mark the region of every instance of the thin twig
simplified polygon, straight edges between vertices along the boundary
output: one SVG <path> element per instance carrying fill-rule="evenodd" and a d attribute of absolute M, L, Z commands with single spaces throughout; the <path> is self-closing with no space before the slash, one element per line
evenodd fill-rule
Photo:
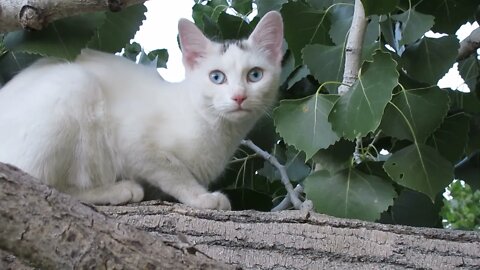
<path fill-rule="evenodd" d="M 275 212 L 285 210 L 291 207 L 292 204 L 291 203 L 290 196 L 285 196 L 284 198 L 278 205 L 271 209 L 271 212 Z M 294 192 L 295 192 L 298 198 L 303 191 L 303 186 L 299 185 L 301 184 L 296 184 L 298 185 L 294 188 Z"/>
<path fill-rule="evenodd" d="M 248 147 L 263 158 L 268 161 L 280 172 L 281 180 L 287 191 L 289 198 L 295 209 L 302 209 L 302 201 L 298 197 L 297 193 L 295 192 L 293 187 L 288 177 L 288 175 L 284 165 L 280 164 L 280 163 L 276 157 L 265 151 L 256 145 L 250 140 L 241 140 L 241 144 Z"/>

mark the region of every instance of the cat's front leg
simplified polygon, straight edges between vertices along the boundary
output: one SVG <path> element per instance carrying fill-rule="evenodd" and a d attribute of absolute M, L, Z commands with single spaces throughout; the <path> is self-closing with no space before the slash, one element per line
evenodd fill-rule
<path fill-rule="evenodd" d="M 206 209 L 228 210 L 232 209 L 230 203 L 227 197 L 223 194 L 219 192 L 210 192 L 203 186 L 199 183 L 184 164 L 173 156 L 169 155 L 166 157 L 161 157 L 161 165 L 157 165 L 155 169 L 150 171 L 144 178 L 153 185 L 158 187 L 164 192 L 172 196 L 180 202 L 195 208 Z"/>
<path fill-rule="evenodd" d="M 144 196 L 144 192 L 142 186 L 138 183 L 133 181 L 127 180 L 123 180 L 110 185 L 106 185 L 83 191 L 73 193 L 72 195 L 78 199 L 83 202 L 88 203 L 99 205 L 120 205 L 132 202 L 140 202 Z"/>

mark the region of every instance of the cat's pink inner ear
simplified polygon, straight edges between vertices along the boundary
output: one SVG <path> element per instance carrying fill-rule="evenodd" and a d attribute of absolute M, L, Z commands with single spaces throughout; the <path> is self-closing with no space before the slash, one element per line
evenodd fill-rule
<path fill-rule="evenodd" d="M 272 61 L 279 63 L 281 62 L 283 55 L 282 47 L 283 41 L 283 21 L 281 15 L 276 11 L 271 11 L 264 15 L 252 33 L 249 38 L 255 45 L 268 54 Z"/>
<path fill-rule="evenodd" d="M 193 69 L 203 56 L 204 58 L 206 53 L 210 42 L 196 26 L 195 24 L 185 19 L 181 19 L 178 24 L 180 45 L 182 52 L 184 65 L 189 69 Z"/>

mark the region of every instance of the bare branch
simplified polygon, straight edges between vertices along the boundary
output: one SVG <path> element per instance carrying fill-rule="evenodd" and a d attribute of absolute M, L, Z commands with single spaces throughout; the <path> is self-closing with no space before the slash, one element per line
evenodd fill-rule
<path fill-rule="evenodd" d="M 60 0 L 46 1 L 3 0 L 0 0 L 0 33 L 8 32 L 21 29 L 40 30 L 47 26 L 50 23 L 56 20 L 84 13 L 105 10 L 117 11 L 129 6 L 145 2 L 147 0 L 93 0 L 71 1 Z"/>
<path fill-rule="evenodd" d="M 480 27 L 479 27 L 474 30 L 473 30 L 469 36 L 460 42 L 460 46 L 457 57 L 457 61 L 459 61 L 463 60 L 467 58 L 472 54 L 476 52 L 476 50 L 480 48 Z"/>
<path fill-rule="evenodd" d="M 287 191 L 290 202 L 292 203 L 295 209 L 303 209 L 302 205 L 302 201 L 298 198 L 298 193 L 295 192 L 293 187 L 289 179 L 284 165 L 280 164 L 276 157 L 265 151 L 260 148 L 256 145 L 250 140 L 242 140 L 241 144 L 248 147 L 263 158 L 268 161 L 280 172 L 281 180 L 285 187 Z"/>
<path fill-rule="evenodd" d="M 355 0 L 355 4 L 353 17 L 351 26 L 349 32 L 345 50 L 345 65 L 343 78 L 342 85 L 338 89 L 338 93 L 341 95 L 345 94 L 354 83 L 357 79 L 361 63 L 361 54 L 365 31 L 366 31 L 367 21 L 365 17 L 365 13 L 363 5 L 360 0 Z"/>

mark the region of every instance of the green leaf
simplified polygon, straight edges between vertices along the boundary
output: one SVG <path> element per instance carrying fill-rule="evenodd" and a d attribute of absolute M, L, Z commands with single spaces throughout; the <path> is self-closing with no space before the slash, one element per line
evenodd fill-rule
<path fill-rule="evenodd" d="M 146 54 L 142 51 L 139 58 L 139 63 L 143 65 L 149 66 L 156 69 L 157 68 L 167 68 L 166 64 L 168 60 L 169 57 L 168 52 L 166 49 L 157 49 Z"/>
<path fill-rule="evenodd" d="M 326 149 L 321 149 L 313 156 L 313 160 L 315 163 L 315 170 L 326 170 L 330 172 L 330 174 L 334 174 L 339 171 L 347 168 L 350 166 L 352 159 L 352 155 L 355 150 L 355 143 L 342 139 L 337 142 Z"/>
<path fill-rule="evenodd" d="M 282 6 L 281 12 L 284 22 L 285 39 L 287 40 L 288 45 L 294 56 L 296 64 L 299 65 L 302 63 L 301 54 L 301 50 L 308 44 L 314 44 L 318 43 L 328 45 L 332 44 L 328 32 L 330 25 L 327 14 L 312 8 L 299 1 L 297 2 L 290 2 Z"/>
<path fill-rule="evenodd" d="M 442 78 L 455 62 L 458 51 L 459 43 L 457 38 L 453 36 L 447 36 L 439 38 L 423 38 L 419 41 L 407 47 L 400 60 L 401 65 L 412 78 L 421 82 L 425 82 L 431 85 L 437 85 L 438 80 Z"/>
<path fill-rule="evenodd" d="M 332 3 L 337 0 L 308 0 L 307 2 L 313 7 L 317 9 L 323 9 L 328 7 L 334 4 Z"/>
<path fill-rule="evenodd" d="M 275 156 L 280 163 L 284 165 L 289 179 L 291 181 L 299 182 L 311 173 L 311 168 L 305 164 L 305 157 L 304 153 L 300 152 L 291 146 L 287 147 L 283 144 L 277 144 L 274 149 L 271 153 Z M 264 163 L 264 167 L 258 171 L 259 174 L 269 179 L 270 181 L 275 180 L 280 180 L 281 176 L 277 168 L 275 168 L 270 162 L 266 161 Z"/>
<path fill-rule="evenodd" d="M 425 194 L 404 188 L 395 200 L 389 214 L 389 221 L 388 223 L 405 225 L 419 227 L 441 227 L 441 218 L 439 215 L 441 204 L 432 202 Z M 442 196 L 440 195 L 436 197 Z"/>
<path fill-rule="evenodd" d="M 387 107 L 380 127 L 385 134 L 400 139 L 406 139 L 423 144 L 429 136 L 439 127 L 447 113 L 449 105 L 449 101 L 448 94 L 436 87 L 432 87 L 416 89 L 402 90 L 394 96 L 391 103 Z"/>
<path fill-rule="evenodd" d="M 17 52 L 22 52 L 34 54 L 39 54 L 43 56 L 51 56 L 73 60 L 80 52 L 85 47 L 94 34 L 97 28 L 105 20 L 105 14 L 101 12 L 71 17 L 53 22 L 47 26 L 43 31 L 28 31 L 24 30 L 8 33 L 4 40 L 5 45 L 10 51 Z"/>
<path fill-rule="evenodd" d="M 237 11 L 242 14 L 246 15 L 252 12 L 252 0 L 232 0 L 232 7 Z"/>
<path fill-rule="evenodd" d="M 374 55 L 374 61 L 367 67 L 364 65 L 357 81 L 348 92 L 339 98 L 332 109 L 328 119 L 332 124 L 332 128 L 340 135 L 348 139 L 352 140 L 359 136 L 363 136 L 376 129 L 380 123 L 383 113 L 385 107 L 391 98 L 393 89 L 398 83 L 399 74 L 396 70 L 396 64 L 388 53 L 379 52 Z"/>
<path fill-rule="evenodd" d="M 480 62 L 477 58 L 477 53 L 476 55 L 475 53 L 470 56 L 464 60 L 459 62 L 458 67 L 459 73 L 471 91 L 473 91 L 476 89 L 477 83 L 480 83 Z"/>
<path fill-rule="evenodd" d="M 390 13 L 394 11 L 398 2 L 398 0 L 384 0 L 380 1 L 376 0 L 361 0 L 365 10 L 365 16 L 369 16 L 373 14 L 381 15 Z"/>
<path fill-rule="evenodd" d="M 473 15 L 479 3 L 478 0 L 452 0 L 432 1 L 414 0 L 412 4 L 420 12 L 433 15 L 435 18 L 435 26 L 431 29 L 435 32 L 453 34 L 458 30 L 461 25 L 468 21 L 473 21 Z"/>
<path fill-rule="evenodd" d="M 330 14 L 331 14 L 330 18 L 332 26 L 329 31 L 329 34 L 333 42 L 337 45 L 345 46 L 344 45 L 347 38 L 347 35 L 350 29 L 352 21 L 354 8 L 352 5 L 339 5 L 331 8 Z"/>
<path fill-rule="evenodd" d="M 0 57 L 0 76 L 3 80 L 7 81 L 24 69 L 40 58 L 42 57 L 36 54 L 32 54 L 17 52 L 8 52 Z"/>
<path fill-rule="evenodd" d="M 393 204 L 393 199 L 396 195 L 394 188 L 390 182 L 379 177 L 366 174 L 353 168 L 349 168 L 338 172 L 332 176 L 326 171 L 318 171 L 306 178 L 304 182 L 305 192 L 308 199 L 312 200 L 316 211 L 326 214 L 344 218 L 355 218 L 370 221 L 374 221 L 380 218 L 380 214 Z"/>
<path fill-rule="evenodd" d="M 471 92 L 467 93 L 462 92 L 453 90 L 449 90 L 449 96 L 451 103 L 450 108 L 451 106 L 451 109 L 461 110 L 471 114 L 480 114 L 480 100 L 475 94 Z"/>
<path fill-rule="evenodd" d="M 309 97 L 297 100 L 283 100 L 278 108 L 274 109 L 274 119 L 277 131 L 284 139 L 287 144 L 292 145 L 296 148 L 306 153 L 306 159 L 310 159 L 318 150 L 326 148 L 339 139 L 337 135 L 332 131 L 331 126 L 327 119 L 328 115 L 334 103 L 338 96 L 332 95 L 314 95 Z"/>
<path fill-rule="evenodd" d="M 248 36 L 252 30 L 250 25 L 245 21 L 242 18 L 225 13 L 221 13 L 218 19 L 218 25 L 220 30 L 222 34 L 222 39 L 225 40 L 234 39 L 236 40 L 248 37 Z"/>
<path fill-rule="evenodd" d="M 337 5 L 332 8 L 330 12 L 330 19 L 332 26 L 330 27 L 329 34 L 334 44 L 339 45 L 345 46 L 346 40 L 351 26 L 353 15 L 353 5 Z M 366 32 L 365 32 L 363 45 L 364 47 L 369 45 L 377 40 L 379 36 L 379 24 L 380 16 L 371 16 L 367 25 Z"/>
<path fill-rule="evenodd" d="M 89 43 L 88 47 L 111 53 L 115 53 L 121 51 L 121 49 L 125 47 L 134 36 L 145 18 L 146 7 L 142 4 L 138 4 L 126 8 L 119 12 L 106 12 L 104 22 L 92 39 Z"/>
<path fill-rule="evenodd" d="M 271 10 L 275 10 L 279 11 L 281 8 L 283 4 L 288 2 L 288 0 L 255 0 L 255 4 L 256 2 L 258 12 L 257 16 L 261 17 Z"/>
<path fill-rule="evenodd" d="M 458 113 L 453 115 L 447 116 L 442 124 L 432 135 L 427 141 L 427 144 L 438 150 L 441 155 L 454 164 L 460 160 L 464 155 L 469 133 L 470 117 L 463 113 Z"/>
<path fill-rule="evenodd" d="M 429 15 L 423 14 L 412 9 L 410 9 L 402 13 L 390 16 L 395 20 L 402 22 L 401 27 L 401 32 L 402 36 L 400 42 L 400 46 L 412 43 L 416 41 L 422 37 L 425 33 L 431 29 L 434 24 L 435 17 Z"/>
<path fill-rule="evenodd" d="M 142 48 L 140 44 L 136 42 L 129 43 L 131 44 L 126 45 L 123 55 L 125 57 L 135 62 L 138 55 L 142 52 Z"/>
<path fill-rule="evenodd" d="M 302 51 L 304 63 L 308 68 L 316 79 L 321 82 L 341 82 L 343 77 L 344 61 L 343 53 L 345 48 L 341 45 L 337 46 L 330 46 L 318 44 L 304 46 L 306 47 Z"/>
<path fill-rule="evenodd" d="M 429 146 L 422 144 L 413 144 L 394 153 L 384 164 L 384 169 L 394 181 L 401 185 L 428 195 L 433 202 L 436 195 L 444 189 L 453 179 L 453 167 L 451 163 L 444 158 L 434 149 Z"/>

